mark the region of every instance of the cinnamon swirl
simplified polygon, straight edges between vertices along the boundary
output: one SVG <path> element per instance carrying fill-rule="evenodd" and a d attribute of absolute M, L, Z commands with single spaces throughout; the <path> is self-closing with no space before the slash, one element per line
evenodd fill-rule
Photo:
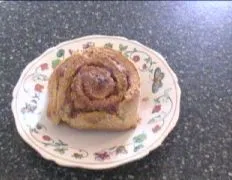
<path fill-rule="evenodd" d="M 137 111 L 139 102 L 140 90 L 140 82 L 139 75 L 133 63 L 131 62 L 119 52 L 116 51 L 109 48 L 100 48 L 92 47 L 87 49 L 82 53 L 76 53 L 74 54 L 59 65 L 53 72 L 49 80 L 48 87 L 48 105 L 47 114 L 53 122 L 57 124 L 62 121 L 73 127 L 80 129 L 119 130 L 124 130 L 132 128 L 135 128 L 138 120 L 138 113 Z"/>

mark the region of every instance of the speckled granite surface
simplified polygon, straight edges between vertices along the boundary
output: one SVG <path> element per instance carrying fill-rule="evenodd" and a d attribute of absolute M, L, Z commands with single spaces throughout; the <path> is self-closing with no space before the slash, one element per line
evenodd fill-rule
<path fill-rule="evenodd" d="M 227 180 L 232 179 L 232 2 L 221 3 L 199 2 L 105 2 L 76 2 L 0 2 L 0 9 L 0 122 L 0 179 L 94 179 L 161 179 L 165 180 L 180 179 L 202 180 L 207 179 Z M 112 170 L 102 171 L 93 171 L 60 167 L 53 163 L 43 159 L 21 139 L 16 130 L 10 106 L 12 98 L 11 93 L 24 67 L 32 60 L 48 48 L 66 40 L 92 34 L 119 35 L 134 39 L 160 52 L 166 57 L 168 62 L 179 78 L 182 91 L 181 112 L 178 124 L 174 130 L 165 141 L 162 146 L 143 159 Z"/>

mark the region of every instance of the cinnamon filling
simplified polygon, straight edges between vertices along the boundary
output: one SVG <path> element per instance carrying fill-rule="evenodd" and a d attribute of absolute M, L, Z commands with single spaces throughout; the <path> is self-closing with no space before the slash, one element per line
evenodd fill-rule
<path fill-rule="evenodd" d="M 67 80 L 69 85 L 66 90 L 65 97 L 65 103 L 63 109 L 68 115 L 72 117 L 76 115 L 81 112 L 104 111 L 111 113 L 116 113 L 118 108 L 118 104 L 124 99 L 125 94 L 131 85 L 129 73 L 126 69 L 123 64 L 112 58 L 98 58 L 97 56 L 95 61 L 94 57 L 88 58 L 84 57 L 87 59 L 80 60 L 77 64 L 74 60 L 70 63 L 66 62 L 64 67 L 60 66 L 57 70 L 60 76 L 66 78 L 65 74 L 68 73 Z M 67 65 L 68 63 L 70 67 L 68 69 Z M 70 70 L 72 67 L 72 71 Z"/>

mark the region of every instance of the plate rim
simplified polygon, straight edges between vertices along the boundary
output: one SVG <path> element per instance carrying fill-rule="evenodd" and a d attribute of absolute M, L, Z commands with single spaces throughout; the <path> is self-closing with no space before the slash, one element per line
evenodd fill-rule
<path fill-rule="evenodd" d="M 125 37 L 120 36 L 102 35 L 86 35 L 88 36 L 83 36 L 79 38 L 76 38 L 62 42 L 46 50 L 39 56 L 34 59 L 26 65 L 22 71 L 13 91 L 12 96 L 11 108 L 13 113 L 14 119 L 18 133 L 27 144 L 38 153 L 45 159 L 54 162 L 60 166 L 66 167 L 79 168 L 90 169 L 95 170 L 99 170 L 115 168 L 119 166 L 133 162 L 137 160 L 141 159 L 160 146 L 171 132 L 176 125 L 179 119 L 180 111 L 181 94 L 181 90 L 179 85 L 177 76 L 171 68 L 163 56 L 158 52 L 135 40 L 132 40 Z M 19 124 L 19 120 L 16 120 L 16 110 L 13 105 L 15 104 L 16 98 L 16 94 L 18 90 L 26 71 L 32 67 L 34 63 L 38 61 L 43 56 L 51 51 L 53 51 L 66 44 L 73 43 L 78 40 L 90 39 L 93 38 L 113 38 L 128 41 L 133 43 L 144 48 L 149 52 L 156 55 L 159 59 L 165 66 L 168 69 L 172 76 L 176 86 L 177 101 L 177 105 L 175 113 L 174 113 L 172 122 L 165 132 L 163 136 L 160 138 L 153 144 L 137 154 L 137 155 L 126 160 L 120 160 L 122 161 L 106 164 L 82 164 L 78 162 L 76 163 L 66 162 L 61 159 L 55 158 L 43 151 L 40 151 L 39 148 L 28 139 Z"/>

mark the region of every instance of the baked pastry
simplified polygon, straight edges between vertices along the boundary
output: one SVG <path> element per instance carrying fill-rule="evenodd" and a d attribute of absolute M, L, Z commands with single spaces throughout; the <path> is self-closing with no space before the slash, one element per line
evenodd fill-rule
<path fill-rule="evenodd" d="M 76 53 L 62 62 L 53 72 L 48 83 L 48 104 L 47 115 L 53 122 L 57 124 L 63 121 L 74 128 L 83 129 L 114 130 L 124 130 L 134 128 L 136 127 L 138 120 L 138 110 L 140 91 L 140 82 L 139 75 L 136 68 L 132 62 L 131 62 L 119 52 L 116 51 L 109 48 L 100 48 L 92 47 L 87 49 L 82 53 Z"/>

